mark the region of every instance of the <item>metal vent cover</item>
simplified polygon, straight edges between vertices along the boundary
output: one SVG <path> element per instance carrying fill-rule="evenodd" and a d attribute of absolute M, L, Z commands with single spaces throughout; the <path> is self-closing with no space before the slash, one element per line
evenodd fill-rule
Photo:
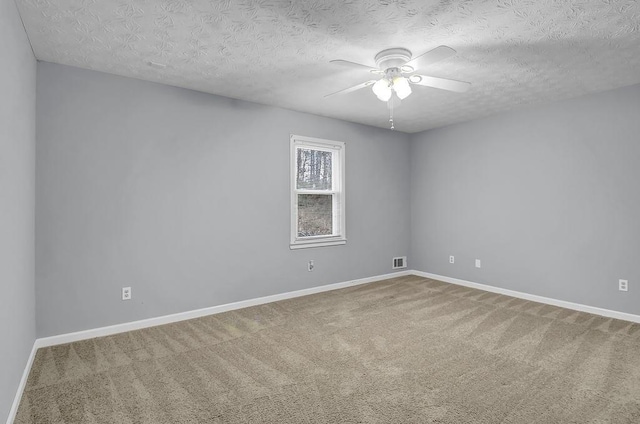
<path fill-rule="evenodd" d="M 407 257 L 405 256 L 403 257 L 394 257 L 392 263 L 392 269 L 397 269 L 406 268 L 407 266 Z"/>

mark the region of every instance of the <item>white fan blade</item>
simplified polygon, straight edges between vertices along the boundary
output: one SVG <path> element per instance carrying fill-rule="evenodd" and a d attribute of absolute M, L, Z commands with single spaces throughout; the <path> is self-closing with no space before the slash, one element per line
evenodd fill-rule
<path fill-rule="evenodd" d="M 370 86 L 376 82 L 376 80 L 370 80 L 363 83 L 344 89 L 324 96 L 325 98 L 331 96 L 339 94 L 346 94 L 366 87 Z"/>
<path fill-rule="evenodd" d="M 427 76 L 414 74 L 409 77 L 410 83 L 423 86 L 436 88 L 450 91 L 462 93 L 467 91 L 471 85 L 469 82 L 466 82 L 448 79 Z"/>
<path fill-rule="evenodd" d="M 438 61 L 454 56 L 457 52 L 455 50 L 447 46 L 441 45 L 421 55 L 414 58 L 408 62 L 403 66 L 407 65 L 412 67 L 414 71 L 420 69 Z"/>
<path fill-rule="evenodd" d="M 353 68 L 364 69 L 368 70 L 372 72 L 377 72 L 380 70 L 377 68 L 366 65 L 354 62 L 343 60 L 331 60 L 330 63 Z"/>

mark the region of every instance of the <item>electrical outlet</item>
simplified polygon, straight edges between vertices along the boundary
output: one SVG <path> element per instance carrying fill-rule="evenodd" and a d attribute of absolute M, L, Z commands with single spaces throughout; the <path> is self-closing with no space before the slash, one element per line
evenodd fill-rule
<path fill-rule="evenodd" d="M 481 261 L 480 259 L 476 259 L 475 262 L 475 267 L 477 268 L 481 268 Z"/>
<path fill-rule="evenodd" d="M 449 262 L 450 264 L 454 264 L 455 263 L 455 259 L 454 256 L 449 256 Z"/>
<path fill-rule="evenodd" d="M 314 267 L 314 260 L 309 260 L 308 263 L 308 271 L 311 272 L 313 271 Z"/>
<path fill-rule="evenodd" d="M 619 279 L 619 291 L 628 291 L 628 280 Z"/>
<path fill-rule="evenodd" d="M 122 300 L 131 300 L 132 296 L 132 294 L 131 287 L 123 287 L 122 290 Z"/>

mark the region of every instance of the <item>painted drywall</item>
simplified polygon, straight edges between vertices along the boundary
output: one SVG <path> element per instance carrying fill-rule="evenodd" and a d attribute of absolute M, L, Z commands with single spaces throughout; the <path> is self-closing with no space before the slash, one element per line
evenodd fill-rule
<path fill-rule="evenodd" d="M 5 422 L 35 339 L 34 284 L 34 200 L 36 63 L 13 0 L 0 0 L 0 82 L 0 283 L 2 290 L 0 297 L 0 386 L 0 422 Z"/>
<path fill-rule="evenodd" d="M 413 135 L 411 142 L 412 243 L 411 256 L 414 269 L 538 295 L 640 315 L 640 190 L 638 186 L 640 179 L 640 85 L 509 113 Z M 630 286 L 628 293 L 618 291 L 618 279 L 628 279 Z M 475 268 L 475 259 L 481 259 L 481 269 Z M 449 264 L 449 255 L 455 255 L 455 264 Z"/>
<path fill-rule="evenodd" d="M 409 254 L 409 144 L 408 135 L 183 89 L 43 62 L 38 65 L 37 115 L 36 234 L 37 333 L 41 337 L 126 322 L 391 272 L 392 257 Z M 346 177 L 347 245 L 290 251 L 289 133 L 346 142 Z M 124 302 L 120 300 L 122 286 L 132 286 L 133 300 Z M 315 260 L 315 271 L 307 272 L 307 260 Z"/>

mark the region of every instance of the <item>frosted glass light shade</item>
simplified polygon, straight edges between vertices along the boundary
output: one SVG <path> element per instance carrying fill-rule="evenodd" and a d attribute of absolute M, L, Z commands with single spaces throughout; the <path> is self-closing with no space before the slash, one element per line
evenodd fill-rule
<path fill-rule="evenodd" d="M 412 92 L 409 82 L 406 78 L 402 77 L 396 77 L 393 81 L 393 88 L 397 95 L 401 100 L 409 96 Z"/>
<path fill-rule="evenodd" d="M 391 98 L 392 92 L 391 88 L 389 86 L 389 81 L 384 78 L 379 80 L 372 86 L 372 90 L 379 100 L 386 102 Z"/>

